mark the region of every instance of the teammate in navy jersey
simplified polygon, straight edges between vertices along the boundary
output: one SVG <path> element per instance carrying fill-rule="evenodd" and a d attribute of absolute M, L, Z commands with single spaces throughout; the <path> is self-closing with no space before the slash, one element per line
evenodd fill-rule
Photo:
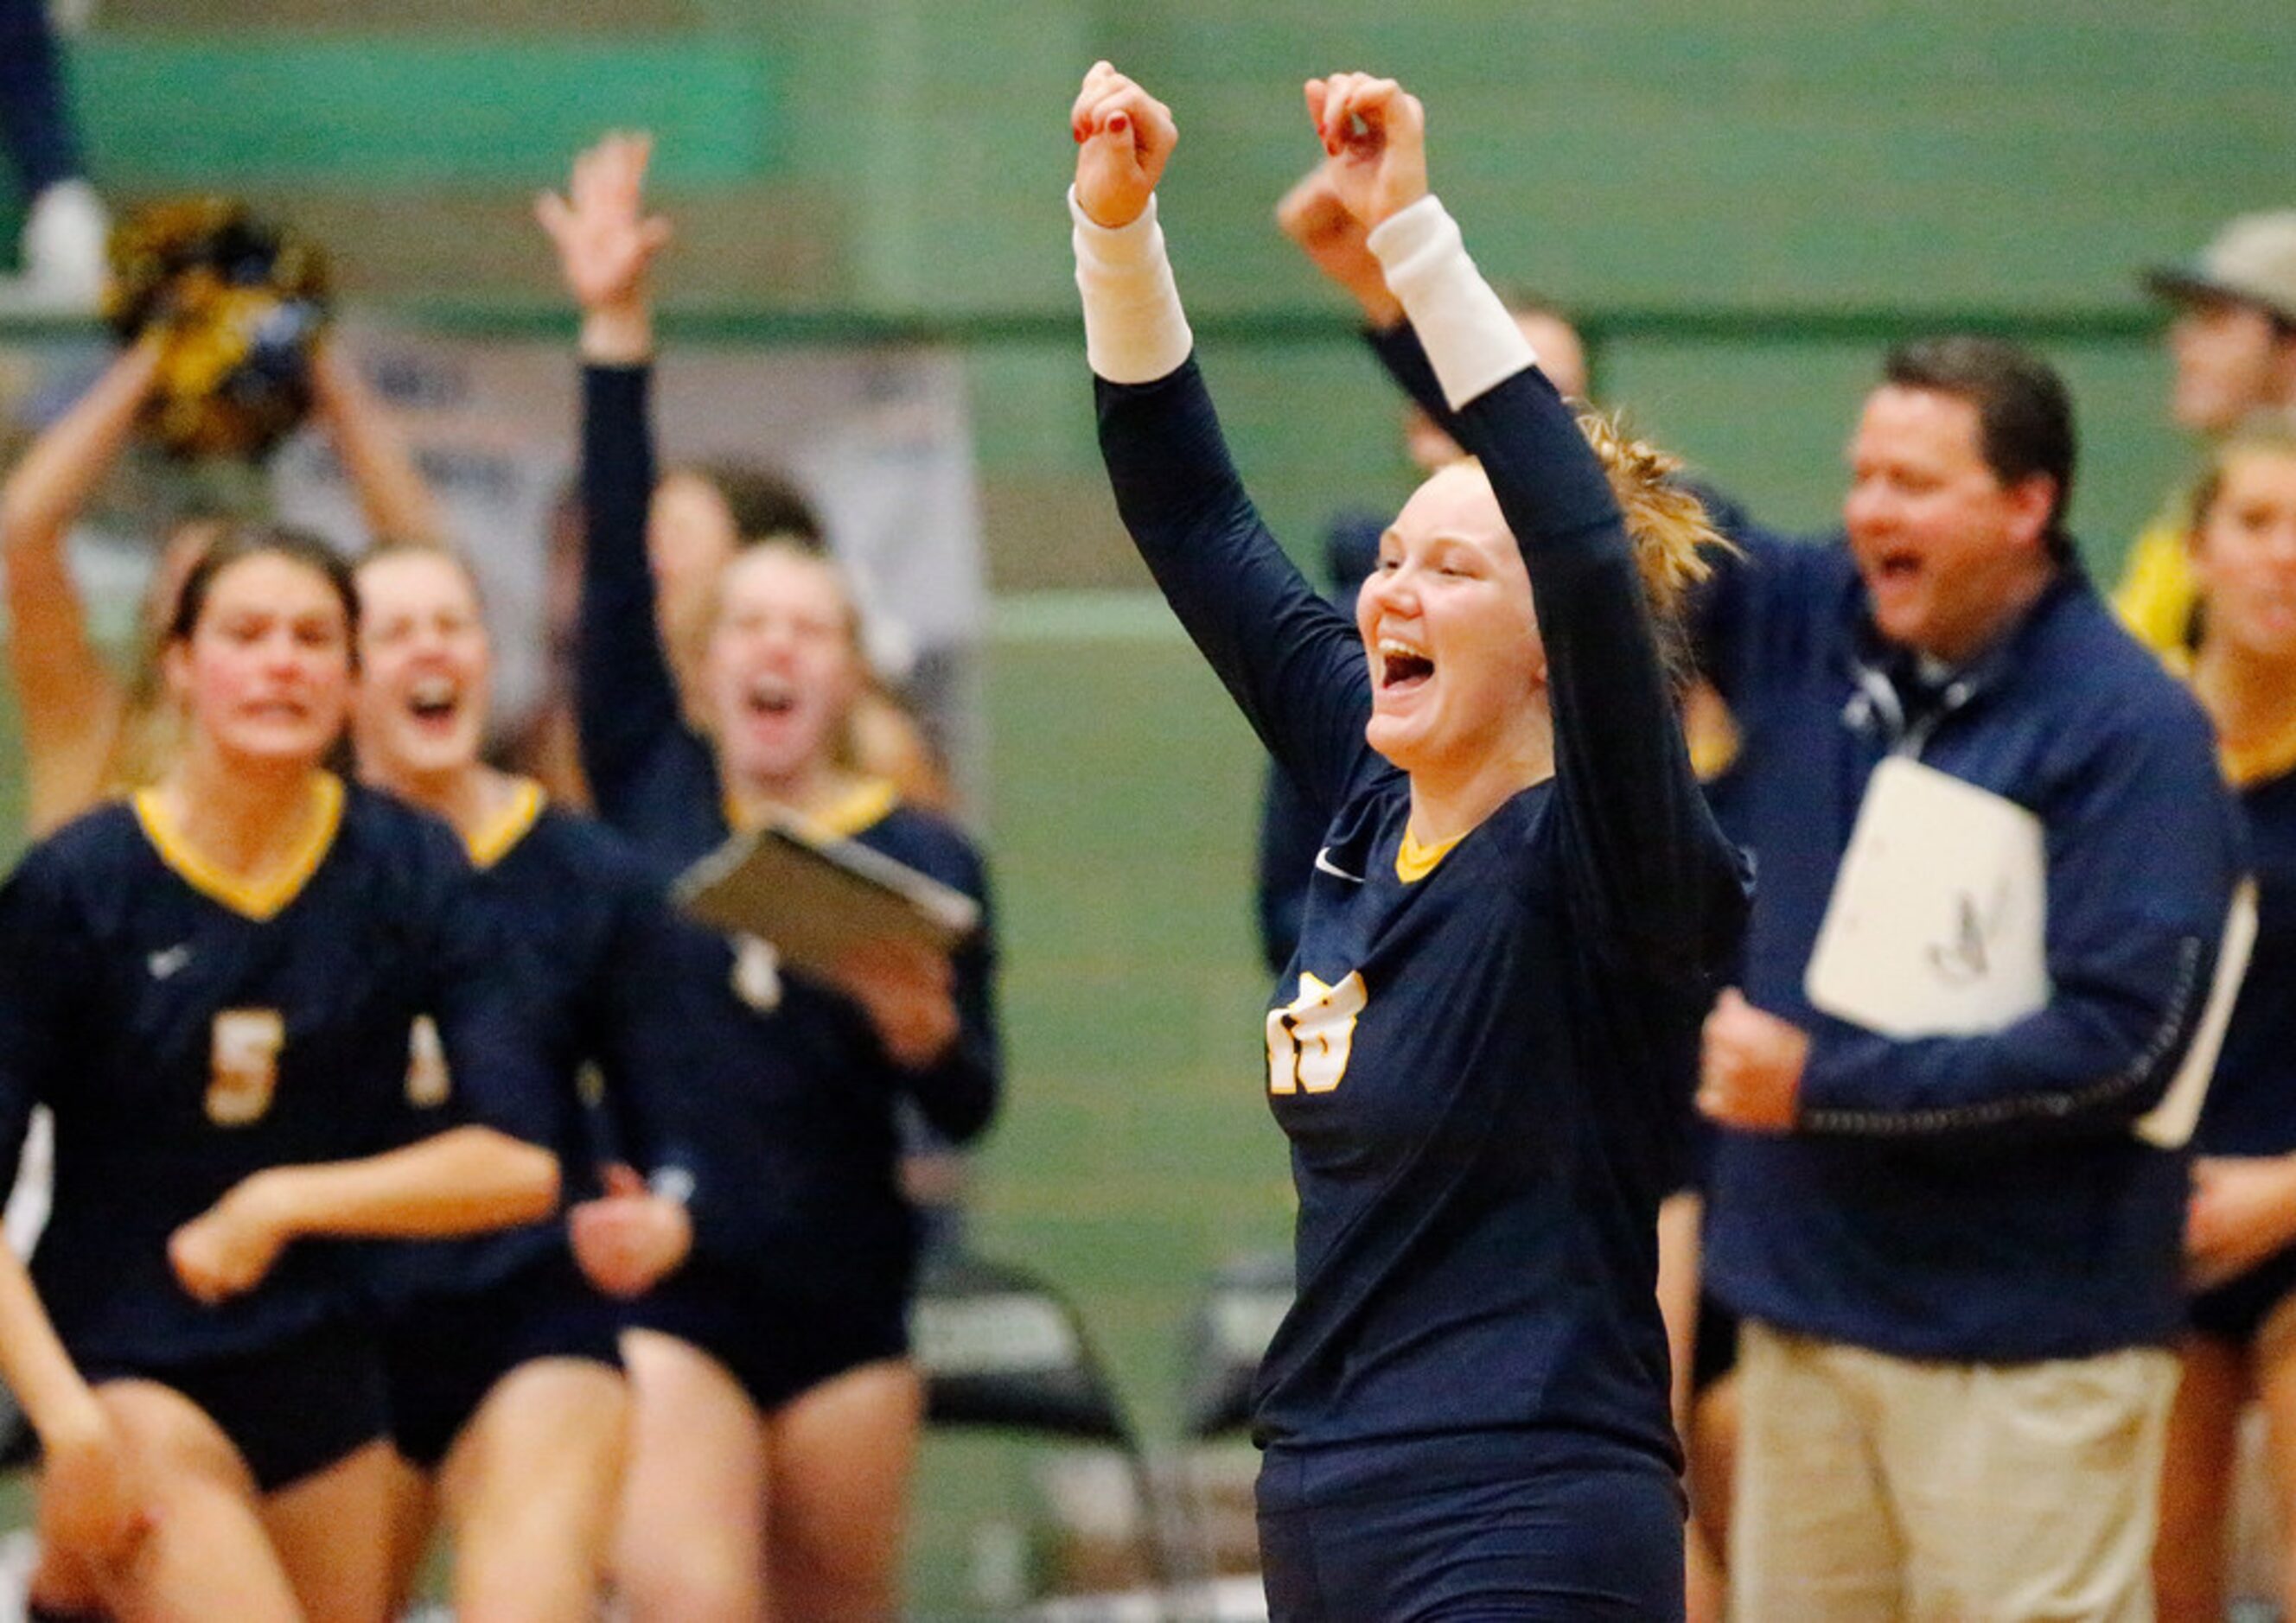
<path fill-rule="evenodd" d="M 667 1115 L 682 1073 L 676 983 L 662 972 L 669 918 L 650 874 L 611 832 L 546 804 L 538 784 L 488 767 L 480 758 L 490 693 L 491 650 L 473 578 L 458 558 L 435 546 L 386 545 L 360 560 L 362 676 L 354 730 L 363 779 L 444 817 L 463 839 L 541 1041 L 554 1092 L 543 1104 L 570 1197 L 594 1192 L 596 1152 L 580 1087 L 584 1067 L 595 1065 L 618 1144 L 644 1164 L 676 1134 Z M 620 1481 L 627 1404 L 617 1345 L 622 1313 L 576 1270 L 564 1223 L 554 1219 L 469 1241 L 393 1246 L 376 1260 L 393 1443 L 399 1459 L 397 1574 L 402 1592 L 415 1574 L 439 1499 L 455 1550 L 454 1601 L 460 1617 L 586 1621 L 595 1613 Z M 429 1025 L 419 1026 L 406 1088 L 406 1131 L 419 1135 L 451 1104 L 453 1082 Z M 668 1265 L 691 1236 L 674 1201 L 654 1234 Z"/>
<path fill-rule="evenodd" d="M 1684 1554 L 1664 1334 L 1654 1299 L 1656 1211 L 1677 1171 L 1702 1014 L 1744 916 L 1743 873 L 1709 816 L 1679 735 L 1654 611 L 1694 575 L 1707 529 L 1693 501 L 1659 484 L 1665 459 L 1612 444 L 1631 527 L 1596 455 L 1426 187 L 1422 109 L 1391 82 L 1348 74 L 1308 84 L 1308 110 L 1393 291 L 1423 332 L 1474 463 L 1436 473 L 1389 528 L 1352 627 L 1310 589 L 1266 532 L 1224 451 L 1151 205 L 1176 134 L 1168 110 L 1103 62 L 1088 74 L 1071 116 L 1080 149 L 1071 212 L 1104 452 L 1120 512 L 1169 601 L 1265 742 L 1331 816 L 1297 950 L 1266 1021 L 1271 1105 L 1293 1147 L 1299 1297 L 1265 1358 L 1255 1403 L 1261 1553 L 1273 1618 L 1679 1618 Z"/>
<path fill-rule="evenodd" d="M 67 1611 L 99 1603 L 120 1617 L 381 1619 L 387 1608 L 381 1367 L 375 1348 L 351 1320 L 348 1256 L 326 1236 L 458 1234 L 540 1217 L 555 1201 L 556 1168 L 531 1106 L 541 1079 L 452 835 L 427 816 L 335 779 L 322 765 L 342 729 L 356 668 L 357 591 L 323 543 L 258 532 L 220 541 L 185 578 L 165 643 L 164 675 L 188 722 L 178 761 L 152 788 L 78 818 L 29 854 L 0 896 L 0 1160 L 11 1165 L 29 1109 L 45 1102 L 56 1117 L 55 1204 L 29 1273 L 0 1250 L 0 1365 L 41 1440 L 44 1559 L 34 1599 Z M 408 1029 L 427 1014 L 463 1086 L 432 1135 L 410 1145 L 399 1124 Z"/>
<path fill-rule="evenodd" d="M 849 962 L 829 985 L 783 972 L 766 942 L 729 943 L 696 928 L 685 932 L 676 968 L 700 993 L 689 1104 L 709 1128 L 692 1142 L 692 1258 L 636 1300 L 624 1349 L 636 1401 L 633 1455 L 616 1568 L 618 1587 L 639 1619 L 758 1615 L 856 1619 L 890 1616 L 922 1389 L 907 1354 L 906 1319 L 919 1239 L 899 1183 L 898 1106 L 907 1099 L 939 1133 L 959 1143 L 978 1135 L 992 1114 L 1000 1073 L 985 930 L 948 959 L 889 945 Z M 583 315 L 586 559 L 578 709 L 586 770 L 603 814 L 668 873 L 770 811 L 791 811 L 985 900 L 980 859 L 952 824 L 906 805 L 853 768 L 849 723 L 866 675 L 853 601 L 827 556 L 779 542 L 748 546 L 721 571 L 695 694 L 708 733 L 690 731 L 660 640 L 645 551 L 645 508 L 655 481 L 645 403 L 652 338 L 646 270 L 668 228 L 642 211 L 645 143 L 618 136 L 580 156 L 567 195 L 539 209 Z M 604 1214 L 576 1227 L 578 1256 L 602 1266 L 615 1262 L 619 1239 Z M 641 1287 L 656 1269 L 624 1269 L 619 1286 Z M 619 1203 L 636 1223 L 644 1201 Z"/>
<path fill-rule="evenodd" d="M 2223 1618 L 2228 1513 L 2241 1414 L 2251 1398 L 2265 1405 L 2282 1539 L 2283 1610 L 2296 1606 L 2296 1572 L 2288 1570 L 2286 1529 L 2296 1502 L 2296 437 L 2284 428 L 2235 436 L 2220 448 L 2199 491 L 2189 552 L 2203 603 L 2192 686 L 2218 727 L 2223 765 L 2245 815 L 2259 896 L 2259 932 L 2194 1142 L 2197 1156 L 2186 1234 L 2187 1274 L 2197 1288 L 2170 1421 L 2154 1570 L 2159 1616 L 2167 1623 Z"/>

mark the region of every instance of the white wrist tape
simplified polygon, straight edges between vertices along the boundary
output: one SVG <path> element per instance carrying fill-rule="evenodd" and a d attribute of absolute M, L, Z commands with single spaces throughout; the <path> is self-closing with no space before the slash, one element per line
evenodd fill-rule
<path fill-rule="evenodd" d="M 1465 250 L 1460 229 L 1431 193 L 1387 219 L 1368 234 L 1368 246 L 1381 263 L 1389 287 L 1405 308 L 1453 410 L 1457 410 L 1513 374 L 1536 364 L 1536 352 Z"/>
<path fill-rule="evenodd" d="M 1153 195 L 1138 219 L 1112 230 L 1095 223 L 1080 209 L 1072 185 L 1068 194 L 1078 284 L 1082 299 L 1089 363 L 1095 374 L 1113 383 L 1147 383 L 1171 374 L 1186 360 L 1194 345 L 1167 256 Z"/>

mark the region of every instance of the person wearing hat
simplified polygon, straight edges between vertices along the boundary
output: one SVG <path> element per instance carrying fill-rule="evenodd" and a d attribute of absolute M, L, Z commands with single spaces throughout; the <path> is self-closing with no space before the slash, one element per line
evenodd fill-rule
<path fill-rule="evenodd" d="M 2170 409 L 2177 424 L 2213 443 L 2260 415 L 2296 413 L 2296 208 L 2243 214 L 2227 224 L 2194 260 L 2147 272 L 2147 290 L 2177 308 L 2169 332 L 2175 372 Z M 2193 516 L 2190 488 L 2180 486 L 2132 546 L 2113 604 L 2139 639 L 2160 650 L 2189 649 L 2198 640 L 2193 617 L 2199 599 L 2186 553 Z"/>

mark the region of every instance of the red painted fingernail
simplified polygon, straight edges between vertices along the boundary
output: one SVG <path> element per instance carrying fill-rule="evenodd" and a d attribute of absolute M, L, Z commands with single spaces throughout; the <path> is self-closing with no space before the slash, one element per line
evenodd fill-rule
<path fill-rule="evenodd" d="M 1127 116 L 1119 112 L 1112 115 L 1108 121 L 1107 127 L 1111 133 L 1121 133 L 1128 127 L 1128 122 Z"/>

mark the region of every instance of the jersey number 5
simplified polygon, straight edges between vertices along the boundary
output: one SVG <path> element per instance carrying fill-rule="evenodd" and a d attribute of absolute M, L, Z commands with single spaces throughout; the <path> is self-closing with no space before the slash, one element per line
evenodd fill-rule
<path fill-rule="evenodd" d="M 266 1113 L 276 1086 L 278 1058 L 285 1037 L 283 1016 L 275 1009 L 223 1010 L 215 1014 L 211 1028 L 211 1076 L 205 1097 L 205 1112 L 211 1122 L 225 1127 L 248 1126 Z"/>
<path fill-rule="evenodd" d="M 1352 971 L 1335 986 L 1327 986 L 1312 974 L 1301 973 L 1299 996 L 1289 1005 L 1271 1011 L 1266 1019 L 1270 1094 L 1324 1093 L 1337 1088 L 1349 1063 L 1356 1021 L 1366 1005 L 1367 992 L 1360 973 Z"/>

